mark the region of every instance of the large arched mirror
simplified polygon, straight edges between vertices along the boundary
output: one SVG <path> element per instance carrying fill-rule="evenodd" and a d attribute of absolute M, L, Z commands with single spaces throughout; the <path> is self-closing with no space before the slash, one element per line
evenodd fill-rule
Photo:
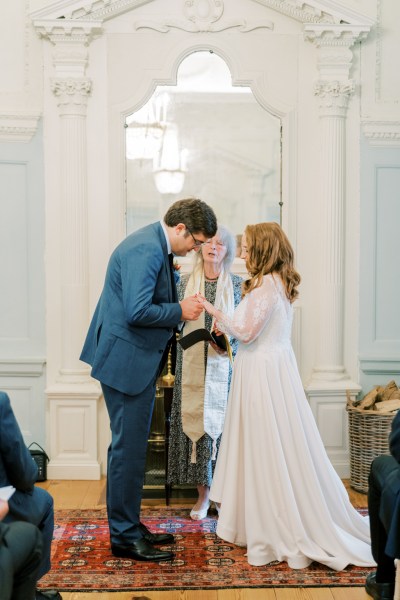
<path fill-rule="evenodd" d="M 172 201 L 193 195 L 204 200 L 214 208 L 219 222 L 228 226 L 235 235 L 239 236 L 247 223 L 266 221 L 281 222 L 282 212 L 281 171 L 281 120 L 268 112 L 255 100 L 250 87 L 233 86 L 230 72 L 224 60 L 212 52 L 200 51 L 190 55 L 183 60 L 178 70 L 176 86 L 158 86 L 146 105 L 126 118 L 126 181 L 127 203 L 127 233 L 161 218 Z"/>

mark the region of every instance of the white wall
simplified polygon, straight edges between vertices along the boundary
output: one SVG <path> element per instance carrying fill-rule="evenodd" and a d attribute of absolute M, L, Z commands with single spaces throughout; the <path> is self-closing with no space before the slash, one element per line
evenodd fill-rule
<path fill-rule="evenodd" d="M 87 254 L 78 255 L 85 269 L 84 313 L 77 315 L 80 329 L 75 338 L 82 340 L 101 288 L 108 258 L 113 247 L 125 234 L 125 208 L 123 118 L 146 101 L 157 82 L 174 83 L 179 62 L 194 49 L 212 49 L 228 62 L 234 81 L 250 84 L 260 104 L 284 119 L 284 226 L 295 247 L 297 263 L 303 279 L 298 309 L 298 331 L 301 372 L 305 384 L 311 380 L 318 357 L 318 340 L 325 325 L 318 321 L 321 269 L 318 249 L 321 243 L 321 121 L 313 84 L 320 78 L 318 45 L 304 40 L 304 26 L 290 2 L 279 3 L 287 11 L 277 12 L 272 1 L 237 0 L 224 3 L 224 13 L 214 24 L 273 22 L 274 27 L 241 32 L 240 27 L 221 27 L 219 31 L 188 31 L 181 1 L 126 2 L 126 12 L 109 20 L 106 13 L 118 4 L 113 0 L 103 10 L 102 3 L 85 3 L 87 10 L 95 10 L 89 31 L 97 19 L 102 23 L 94 35 L 87 35 L 87 45 L 64 43 L 63 54 L 59 54 L 61 36 L 39 26 L 40 19 L 60 17 L 59 3 L 18 0 L 0 7 L 0 128 L 1 226 L 6 232 L 7 253 L 15 258 L 16 274 L 10 273 L 7 259 L 1 259 L 1 274 L 7 285 L 3 292 L 0 337 L 0 388 L 9 390 L 21 421 L 28 413 L 34 428 L 23 425 L 28 441 L 35 437 L 51 449 L 50 433 L 44 429 L 49 414 L 55 431 L 60 424 L 55 413 L 63 403 L 90 401 L 91 410 L 79 412 L 83 420 L 92 414 L 94 422 L 73 440 L 73 448 L 53 446 L 59 464 L 52 474 L 74 472 L 74 465 L 81 460 L 83 474 L 100 472 L 92 465 L 103 463 L 109 432 L 103 404 L 96 387 L 91 387 L 82 364 L 82 383 L 62 375 L 65 350 L 62 265 L 67 259 L 59 242 L 65 229 L 60 216 L 65 209 L 60 181 L 65 164 L 61 166 L 62 134 L 59 105 L 51 87 L 53 77 L 89 77 L 92 87 L 87 99 L 83 145 L 87 162 L 84 175 L 87 228 Z M 398 219 L 399 198 L 392 190 L 398 184 L 400 125 L 399 105 L 400 79 L 398 69 L 400 8 L 394 3 L 351 0 L 321 3 L 357 22 L 357 11 L 379 22 L 379 28 L 353 47 L 350 76 L 357 84 L 346 115 L 346 172 L 345 176 L 343 364 L 351 381 L 365 390 L 376 382 L 383 382 L 397 372 L 400 340 L 395 299 L 398 289 L 398 263 L 392 241 L 384 235 Z M 311 402 L 326 444 L 342 466 L 346 460 L 346 427 L 342 392 L 333 396 L 326 385 L 324 395 Z M 63 2 L 63 16 L 77 20 L 73 10 L 80 2 Z M 391 171 L 381 171 L 378 187 L 371 176 L 378 165 L 391 163 Z M 167 28 L 136 28 L 146 20 Z M 79 344 L 67 351 L 74 356 L 79 356 Z M 36 30 L 28 12 L 50 9 L 33 15 Z M 4 319 L 6 307 L 11 307 L 11 319 Z M 25 238 L 17 224 L 25 222 Z M 372 263 L 379 265 L 379 273 L 369 268 Z M 77 241 L 71 238 L 72 250 L 76 252 Z M 334 413 L 337 429 L 330 427 Z M 378 320 L 378 330 L 373 330 L 373 319 Z M 311 0 L 306 10 L 313 16 Z M 26 163 L 29 177 L 22 177 Z M 45 402 L 45 386 L 50 390 Z M 173 19 L 178 26 L 168 27 Z M 41 116 L 43 130 L 37 125 Z M 29 369 L 22 360 L 29 359 Z"/>

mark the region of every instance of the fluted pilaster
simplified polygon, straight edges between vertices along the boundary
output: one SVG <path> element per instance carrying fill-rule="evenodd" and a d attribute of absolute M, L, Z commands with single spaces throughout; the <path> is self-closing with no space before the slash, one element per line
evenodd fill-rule
<path fill-rule="evenodd" d="M 320 292 L 319 338 L 317 349 L 317 360 L 314 372 L 320 377 L 331 380 L 346 377 L 343 359 L 344 287 L 343 283 L 344 251 L 344 213 L 345 191 L 345 148 L 346 138 L 345 123 L 348 100 L 354 89 L 353 82 L 318 82 L 314 90 L 320 102 L 320 124 L 321 158 L 320 171 L 321 181 L 320 196 L 322 220 L 321 251 L 321 268 L 319 280 Z"/>
<path fill-rule="evenodd" d="M 344 365 L 344 282 L 345 242 L 344 238 L 346 142 L 346 119 L 349 100 L 354 92 L 355 86 L 353 80 L 349 78 L 353 57 L 351 48 L 355 42 L 366 34 L 366 28 L 342 25 L 306 26 L 305 36 L 317 46 L 317 62 L 319 78 L 315 86 L 314 92 L 317 99 L 320 121 L 320 186 L 318 200 L 321 206 L 321 235 L 319 285 L 320 292 L 318 340 L 313 378 L 328 381 L 348 379 Z"/>
<path fill-rule="evenodd" d="M 62 361 L 60 371 L 63 381 L 87 375 L 87 370 L 79 360 L 79 356 L 82 345 L 82 332 L 87 329 L 89 300 L 88 275 L 87 157 L 86 124 L 86 111 L 87 99 L 91 90 L 91 82 L 85 78 L 61 78 L 52 80 L 52 90 L 56 97 L 60 113 L 60 144 L 61 246 L 62 343 Z"/>

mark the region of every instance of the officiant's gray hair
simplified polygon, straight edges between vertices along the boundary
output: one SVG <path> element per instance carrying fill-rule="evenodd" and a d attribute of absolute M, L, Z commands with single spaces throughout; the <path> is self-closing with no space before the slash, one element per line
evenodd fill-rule
<path fill-rule="evenodd" d="M 236 240 L 234 236 L 228 228 L 224 225 L 219 225 L 217 231 L 215 235 L 219 237 L 226 247 L 227 251 L 222 262 L 225 272 L 229 270 L 232 264 L 236 254 Z M 196 253 L 194 260 L 194 265 L 201 261 L 203 263 L 203 256 L 201 251 Z"/>

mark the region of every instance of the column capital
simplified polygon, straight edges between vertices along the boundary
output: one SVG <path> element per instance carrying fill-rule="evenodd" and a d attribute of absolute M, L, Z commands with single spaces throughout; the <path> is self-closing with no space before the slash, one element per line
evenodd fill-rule
<path fill-rule="evenodd" d="M 346 115 L 349 99 L 353 95 L 355 88 L 354 80 L 341 81 L 335 80 L 319 80 L 314 87 L 314 94 L 319 100 L 320 116 L 328 116 L 345 117 Z"/>
<path fill-rule="evenodd" d="M 80 78 L 53 78 L 51 81 L 51 89 L 55 96 L 56 96 L 61 115 L 72 115 L 85 116 L 86 114 L 87 99 L 91 92 L 92 83 L 89 78 L 82 77 Z"/>

